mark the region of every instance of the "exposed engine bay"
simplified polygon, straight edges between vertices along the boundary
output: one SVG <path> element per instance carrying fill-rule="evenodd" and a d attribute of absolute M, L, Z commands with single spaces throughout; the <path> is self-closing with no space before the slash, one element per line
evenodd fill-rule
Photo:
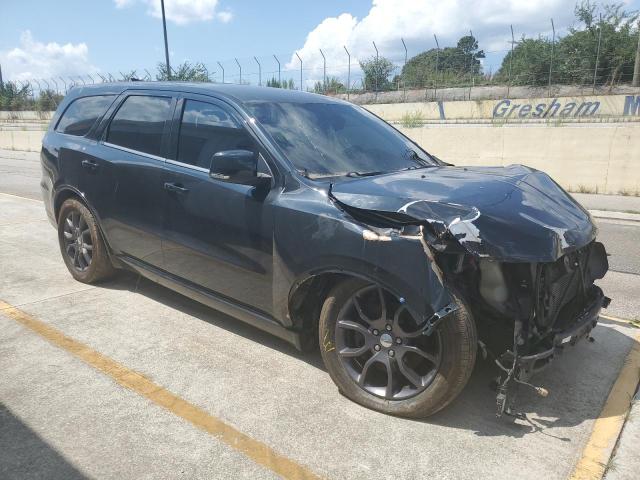
<path fill-rule="evenodd" d="M 580 339 L 588 338 L 597 321 L 597 312 L 608 305 L 609 300 L 593 282 L 603 277 L 608 268 L 606 253 L 602 243 L 593 241 L 586 246 L 563 256 L 553 263 L 503 263 L 485 259 L 477 259 L 467 254 L 438 255 L 438 260 L 453 286 L 469 304 L 478 325 L 483 355 L 491 357 L 501 371 L 496 381 L 498 415 L 513 412 L 509 388 L 514 383 L 527 384 L 531 376 L 544 368 L 568 345 L 573 345 Z M 541 396 L 546 396 L 546 390 L 540 387 L 533 387 Z"/>

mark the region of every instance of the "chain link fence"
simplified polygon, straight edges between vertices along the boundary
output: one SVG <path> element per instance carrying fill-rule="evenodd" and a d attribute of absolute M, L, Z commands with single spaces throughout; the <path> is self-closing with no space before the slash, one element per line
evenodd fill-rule
<path fill-rule="evenodd" d="M 511 39 L 503 50 L 481 51 L 473 32 L 461 38 L 455 46 L 441 47 L 439 39 L 435 35 L 430 48 L 423 50 L 408 47 L 404 39 L 380 47 L 372 40 L 370 52 L 359 50 L 360 56 L 353 55 L 346 46 L 339 48 L 297 51 L 292 54 L 273 54 L 191 64 L 186 62 L 171 69 L 170 79 L 219 83 L 249 84 L 301 90 L 342 97 L 358 103 L 480 99 L 512 97 L 563 96 L 633 92 L 635 54 L 640 55 L 640 38 L 636 52 L 635 46 L 606 44 L 613 36 L 603 34 L 607 27 L 601 20 L 598 27 L 581 31 L 575 45 L 556 37 L 554 25 L 552 36 L 516 39 L 512 27 Z M 114 72 L 94 72 L 44 78 L 24 78 L 6 81 L 0 86 L 0 110 L 54 110 L 69 90 L 75 87 L 107 82 L 154 81 L 167 78 L 166 66 L 159 64 L 156 68 L 150 67 Z M 637 28 L 628 27 L 628 35 L 634 42 L 640 35 Z"/>

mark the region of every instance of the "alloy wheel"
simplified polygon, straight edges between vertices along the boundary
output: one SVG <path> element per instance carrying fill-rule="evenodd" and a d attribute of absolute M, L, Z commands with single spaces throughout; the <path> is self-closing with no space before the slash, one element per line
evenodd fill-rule
<path fill-rule="evenodd" d="M 433 382 L 441 362 L 441 340 L 437 330 L 429 335 L 424 334 L 427 326 L 426 322 L 418 323 L 408 309 L 404 299 L 398 298 L 376 285 L 370 285 L 361 289 L 351 296 L 339 311 L 335 332 L 336 349 L 339 360 L 354 382 L 371 394 L 390 400 L 399 400 L 409 398 L 422 392 Z"/>
<path fill-rule="evenodd" d="M 64 249 L 74 268 L 79 271 L 85 271 L 91 264 L 93 252 L 93 246 L 90 229 L 86 221 L 79 211 L 73 210 L 68 213 L 65 219 L 63 232 L 64 242 Z"/>

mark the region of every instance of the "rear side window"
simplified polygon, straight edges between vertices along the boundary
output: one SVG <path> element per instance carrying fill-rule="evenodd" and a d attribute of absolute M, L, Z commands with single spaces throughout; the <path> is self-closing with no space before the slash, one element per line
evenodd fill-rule
<path fill-rule="evenodd" d="M 208 103 L 191 100 L 187 100 L 184 107 L 178 142 L 178 161 L 188 164 L 209 169 L 213 155 L 219 151 L 241 149 L 256 151 L 257 146 L 246 130 L 242 127 L 221 107 Z"/>
<path fill-rule="evenodd" d="M 110 124 L 106 142 L 141 152 L 157 156 L 161 153 L 162 136 L 165 124 L 170 114 L 171 98 L 148 96 L 129 96 L 120 107 Z"/>
<path fill-rule="evenodd" d="M 77 99 L 70 104 L 65 111 L 59 121 L 56 130 L 61 133 L 78 136 L 82 136 L 86 135 L 95 123 L 106 111 L 113 101 L 115 97 L 114 95 L 103 95 L 86 97 Z"/>

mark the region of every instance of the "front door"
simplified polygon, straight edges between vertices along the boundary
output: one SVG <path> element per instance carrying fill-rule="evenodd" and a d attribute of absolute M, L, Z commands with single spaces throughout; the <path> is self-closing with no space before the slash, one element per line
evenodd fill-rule
<path fill-rule="evenodd" d="M 266 313 L 272 313 L 272 248 L 273 212 L 269 197 L 257 198 L 253 186 L 225 182 L 209 177 L 209 169 L 213 155 L 219 151 L 241 149 L 262 153 L 262 149 L 233 110 L 225 104 L 205 97 L 182 98 L 178 103 L 172 136 L 174 140 L 173 160 L 168 160 L 164 181 L 165 193 L 168 198 L 164 222 L 165 238 L 163 245 L 165 268 L 168 272 L 196 285 Z"/>

